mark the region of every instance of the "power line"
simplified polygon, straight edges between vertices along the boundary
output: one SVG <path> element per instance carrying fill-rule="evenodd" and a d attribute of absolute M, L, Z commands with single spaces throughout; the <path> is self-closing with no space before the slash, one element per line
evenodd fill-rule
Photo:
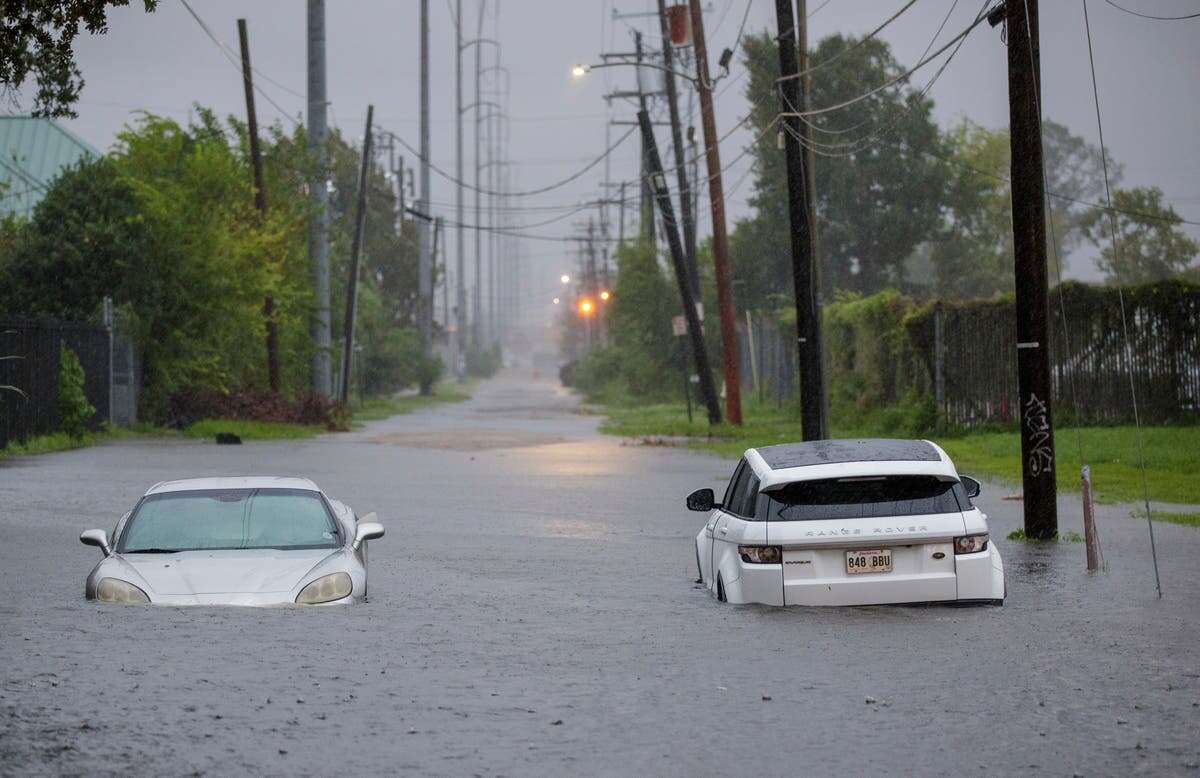
<path fill-rule="evenodd" d="M 903 7 L 873 30 L 851 45 L 828 58 L 802 71 L 779 78 L 780 82 L 804 77 L 828 65 L 864 45 L 897 19 L 915 4 L 918 0 L 909 0 Z"/>
<path fill-rule="evenodd" d="M 180 0 L 184 7 L 205 33 L 213 42 L 225 57 L 240 73 L 241 65 L 228 48 L 215 34 L 211 29 L 193 9 L 187 0 Z M 299 126 L 300 122 L 281 106 L 257 84 L 253 84 L 253 89 L 272 105 L 277 111 L 294 125 Z M 283 89 L 287 89 L 268 77 L 262 76 Z M 253 72 L 258 73 L 255 69 L 251 68 Z"/>
<path fill-rule="evenodd" d="M 1159 598 L 1163 597 L 1157 560 L 1147 476 L 1143 434 L 1141 429 L 1135 378 L 1135 361 L 1130 341 L 1123 284 L 1117 283 L 1122 330 L 1129 369 L 1129 384 L 1138 450 L 1143 496 L 1154 568 L 1156 588 Z M 1111 210 L 1112 196 L 1094 60 L 1093 46 L 1086 0 L 1082 0 L 1083 16 L 1086 35 L 1101 157 L 1106 200 L 1110 208 L 1108 218 L 1113 246 L 1118 258 L 1113 267 L 1119 281 L 1121 272 L 1120 263 L 1120 244 L 1118 240 L 1116 222 Z"/>
<path fill-rule="evenodd" d="M 1148 14 L 1127 8 L 1120 5 L 1112 0 L 1104 0 L 1107 4 L 1125 13 L 1145 19 L 1165 21 L 1171 21 L 1186 20 L 1200 18 L 1200 12 L 1175 16 L 1164 16 Z"/>
<path fill-rule="evenodd" d="M 523 197 L 535 195 L 554 190 L 566 185 L 580 178 L 605 159 L 624 141 L 631 136 L 636 128 L 631 128 L 625 133 L 602 154 L 574 173 L 552 184 L 531 190 L 506 192 L 477 187 L 460 180 L 456 177 L 430 162 L 430 168 L 449 181 L 470 190 L 494 196 Z M 410 145 L 400 136 L 396 135 L 396 139 L 410 152 L 416 155 L 418 159 L 422 159 L 420 153 Z"/>

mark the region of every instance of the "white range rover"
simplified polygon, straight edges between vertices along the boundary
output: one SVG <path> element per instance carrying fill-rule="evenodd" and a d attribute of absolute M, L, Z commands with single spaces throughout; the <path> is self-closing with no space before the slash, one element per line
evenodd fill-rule
<path fill-rule="evenodd" d="M 865 439 L 816 441 L 748 449 L 735 469 L 722 502 L 717 504 L 712 489 L 699 489 L 687 498 L 688 509 L 711 513 L 695 541 L 700 580 L 721 602 L 779 605 L 852 605 L 942 602 L 1004 603 L 1006 591 L 1002 559 L 989 538 L 986 517 L 971 501 L 980 493 L 979 481 L 959 475 L 946 453 L 936 444 L 922 440 Z"/>

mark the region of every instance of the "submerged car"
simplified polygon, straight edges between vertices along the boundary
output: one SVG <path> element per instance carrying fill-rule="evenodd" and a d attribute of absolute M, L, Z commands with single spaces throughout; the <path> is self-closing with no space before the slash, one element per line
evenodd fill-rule
<path fill-rule="evenodd" d="M 312 605 L 359 602 L 367 597 L 367 541 L 382 537 L 385 531 L 372 513 L 359 519 L 347 505 L 329 498 L 309 479 L 277 477 L 223 477 L 172 481 L 156 484 L 118 521 L 110 541 L 104 530 L 94 529 L 81 533 L 82 543 L 99 547 L 105 556 L 86 578 L 86 598 L 105 602 L 180 605 L 229 605 L 260 606 L 288 604 Z"/>
<path fill-rule="evenodd" d="M 944 602 L 1004 603 L 1006 592 L 1002 559 L 989 538 L 986 516 L 971 502 L 980 492 L 979 481 L 959 474 L 943 449 L 925 440 L 826 440 L 749 449 L 737 466 L 720 504 L 711 489 L 700 489 L 686 498 L 689 510 L 711 512 L 695 541 L 700 580 L 719 601 L 776 605 L 857 605 Z"/>

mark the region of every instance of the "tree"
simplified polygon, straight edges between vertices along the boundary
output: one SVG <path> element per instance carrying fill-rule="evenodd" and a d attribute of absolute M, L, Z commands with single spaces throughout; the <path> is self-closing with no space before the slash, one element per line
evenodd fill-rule
<path fill-rule="evenodd" d="M 74 58 L 73 45 L 82 28 L 92 35 L 104 34 L 107 30 L 107 12 L 110 7 L 122 7 L 129 4 L 129 0 L 5 0 L 3 15 L 0 19 L 0 87 L 9 98 L 32 75 L 37 84 L 33 114 L 45 116 L 75 116 L 72 106 L 77 100 L 85 82 Z M 159 0 L 142 0 L 147 13 L 154 11 Z"/>
<path fill-rule="evenodd" d="M 913 87 L 899 86 L 835 112 L 815 117 L 817 212 L 822 287 L 827 295 L 837 288 L 869 292 L 903 282 L 905 260 L 919 244 L 931 237 L 939 226 L 950 175 L 939 158 L 943 150 L 930 99 Z M 740 222 L 732 246 L 736 277 L 744 283 L 744 294 L 759 301 L 767 294 L 790 288 L 791 273 L 786 204 L 787 190 L 783 152 L 777 141 L 779 103 L 776 81 L 779 75 L 776 43 L 767 33 L 744 39 L 745 64 L 751 76 L 746 95 L 752 105 L 751 126 L 760 134 L 753 148 L 755 163 L 754 224 Z M 811 55 L 814 63 L 828 63 L 814 72 L 810 106 L 816 108 L 839 104 L 877 87 L 902 71 L 885 42 L 834 35 L 823 39 Z"/>
<path fill-rule="evenodd" d="M 1163 202 L 1163 191 L 1157 187 L 1137 187 L 1113 191 L 1113 201 L 1116 241 L 1111 240 L 1109 216 L 1100 209 L 1092 211 L 1084 223 L 1086 237 L 1101 250 L 1097 263 L 1109 282 L 1130 285 L 1148 283 L 1197 272 L 1197 258 L 1200 253 L 1200 244 L 1188 237 L 1179 226 L 1183 222 L 1175 210 Z"/>

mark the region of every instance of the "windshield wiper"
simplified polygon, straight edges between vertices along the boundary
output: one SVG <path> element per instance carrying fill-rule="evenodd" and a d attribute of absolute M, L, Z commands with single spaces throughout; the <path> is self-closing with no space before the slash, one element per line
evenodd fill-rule
<path fill-rule="evenodd" d="M 140 548 L 138 549 L 132 549 L 123 551 L 123 553 L 129 554 L 134 553 L 178 553 L 184 549 L 151 548 Z"/>

